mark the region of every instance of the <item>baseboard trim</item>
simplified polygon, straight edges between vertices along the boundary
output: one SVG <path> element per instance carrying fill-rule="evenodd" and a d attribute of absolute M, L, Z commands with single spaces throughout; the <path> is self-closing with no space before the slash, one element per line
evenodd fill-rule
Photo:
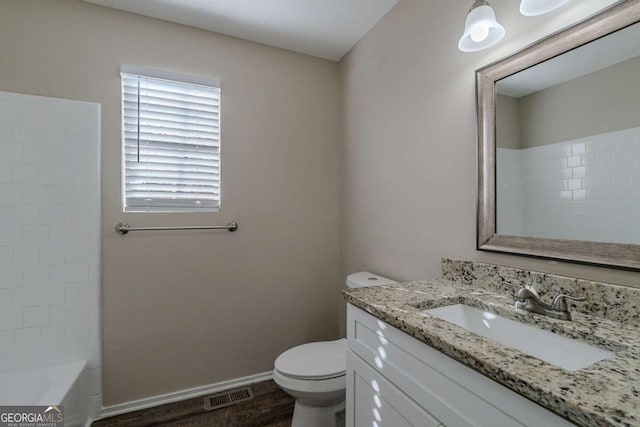
<path fill-rule="evenodd" d="M 257 374 L 193 388 L 137 400 L 106 407 L 103 407 L 100 414 L 100 419 L 140 410 L 188 399 L 238 387 L 240 387 L 254 383 L 271 380 L 272 378 L 272 371 Z"/>

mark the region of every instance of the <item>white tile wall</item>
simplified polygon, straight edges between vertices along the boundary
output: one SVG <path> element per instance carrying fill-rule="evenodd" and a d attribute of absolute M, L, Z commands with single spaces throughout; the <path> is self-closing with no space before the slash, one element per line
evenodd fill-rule
<path fill-rule="evenodd" d="M 530 236 L 640 244 L 640 227 L 637 220 L 640 216 L 640 127 L 585 138 L 520 150 L 497 148 L 497 175 L 498 195 L 497 199 L 498 233 L 511 234 Z M 513 217 L 519 217 L 523 220 L 519 224 Z"/>
<path fill-rule="evenodd" d="M 92 371 L 89 402 L 101 402 L 101 356 L 99 275 L 90 276 L 88 271 L 99 271 L 100 237 L 99 176 L 99 136 L 100 110 L 97 104 L 39 97 L 0 92 L 0 269 L 0 371 L 28 368 L 75 360 L 87 360 Z"/>

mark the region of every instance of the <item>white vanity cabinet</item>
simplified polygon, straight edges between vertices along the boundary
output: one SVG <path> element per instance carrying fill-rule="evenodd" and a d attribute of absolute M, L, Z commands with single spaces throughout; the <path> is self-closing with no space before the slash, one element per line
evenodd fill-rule
<path fill-rule="evenodd" d="M 575 425 L 540 406 L 365 312 L 349 304 L 347 336 L 348 342 L 347 366 L 346 427 L 393 427 L 410 426 L 433 427 L 464 427 L 468 426 L 507 427 L 515 426 L 550 427 L 574 426 Z"/>

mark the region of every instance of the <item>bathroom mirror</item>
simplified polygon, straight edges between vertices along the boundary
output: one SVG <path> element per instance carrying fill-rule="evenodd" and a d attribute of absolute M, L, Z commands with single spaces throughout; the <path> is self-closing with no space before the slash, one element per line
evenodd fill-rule
<path fill-rule="evenodd" d="M 477 71 L 478 155 L 478 249 L 640 270 L 640 0 L 624 1 L 589 19 L 539 42 L 511 56 Z"/>

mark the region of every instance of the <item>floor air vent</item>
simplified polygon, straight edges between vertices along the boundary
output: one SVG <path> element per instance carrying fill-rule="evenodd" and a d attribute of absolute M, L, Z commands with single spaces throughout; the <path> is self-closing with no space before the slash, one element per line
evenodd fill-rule
<path fill-rule="evenodd" d="M 254 398 L 251 388 L 244 388 L 226 392 L 222 392 L 217 394 L 208 396 L 204 398 L 204 409 L 207 411 L 215 410 L 250 400 Z"/>

